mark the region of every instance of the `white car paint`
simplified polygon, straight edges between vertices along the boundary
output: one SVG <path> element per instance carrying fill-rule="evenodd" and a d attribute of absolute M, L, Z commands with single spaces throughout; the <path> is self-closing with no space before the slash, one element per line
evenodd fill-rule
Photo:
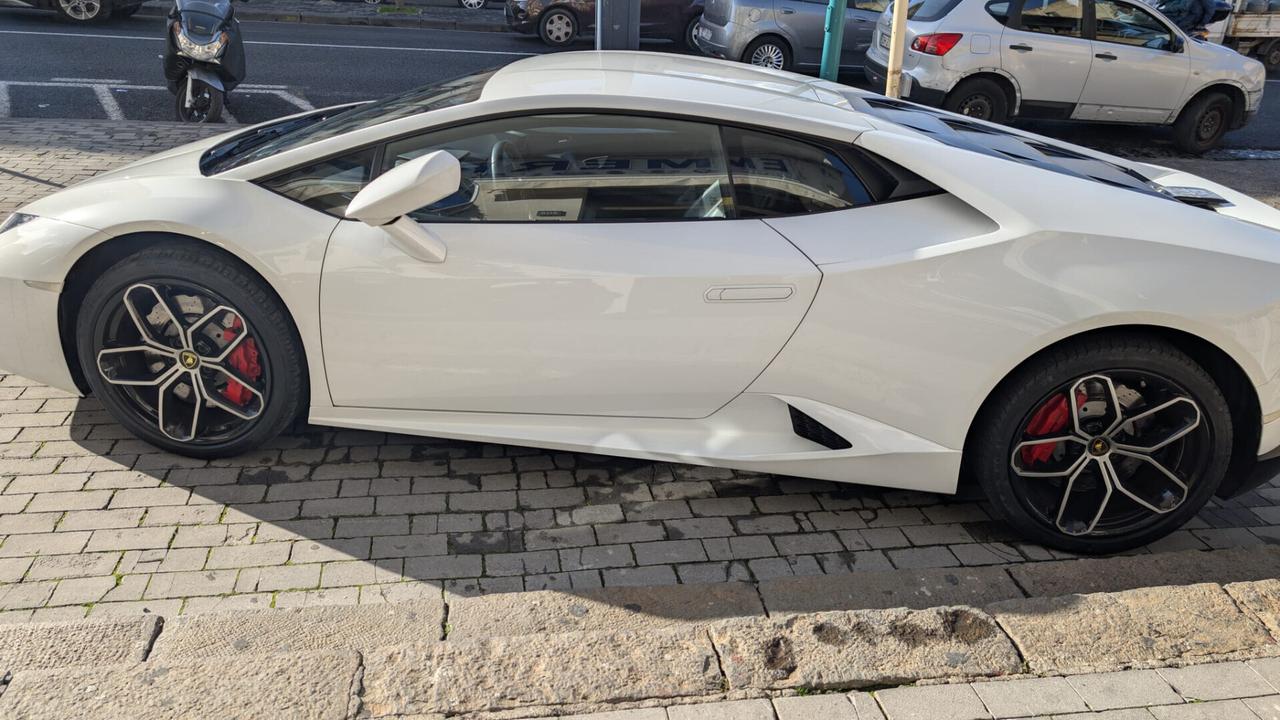
<path fill-rule="evenodd" d="M 94 247 L 135 233 L 177 233 L 225 248 L 255 269 L 285 302 L 301 334 L 311 383 L 310 418 L 313 423 L 662 459 L 942 492 L 954 490 L 966 434 L 982 402 L 1001 379 L 1037 350 L 1085 330 L 1131 324 L 1173 328 L 1201 338 L 1235 359 L 1257 392 L 1264 419 L 1260 456 L 1280 445 L 1280 212 L 1201 178 L 1072 148 L 1172 185 L 1203 187 L 1236 204 L 1214 212 L 933 142 L 921 133 L 858 109 L 867 95 L 823 81 L 708 59 L 640 53 L 565 53 L 521 61 L 497 73 L 476 102 L 410 116 L 307 145 L 209 177 L 201 176 L 197 159 L 217 138 L 190 145 L 44 198 L 21 210 L 38 218 L 0 236 L 0 337 L 23 339 L 0 345 L 0 366 L 73 392 L 78 391 L 59 344 L 57 297 L 77 261 Z M 350 148 L 480 116 L 566 109 L 652 113 L 776 128 L 860 146 L 934 182 L 948 194 L 784 219 L 626 225 L 462 224 L 425 228 L 449 248 L 444 263 L 423 262 L 399 251 L 385 231 L 311 210 L 249 181 Z M 848 440 L 852 447 L 834 451 L 793 433 L 786 407 L 798 408 Z M 762 302 L 710 302 L 712 288 L 773 289 Z"/>

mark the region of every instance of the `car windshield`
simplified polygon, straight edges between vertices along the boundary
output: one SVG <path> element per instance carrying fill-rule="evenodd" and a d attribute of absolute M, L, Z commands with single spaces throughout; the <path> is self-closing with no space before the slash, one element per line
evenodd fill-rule
<path fill-rule="evenodd" d="M 493 70 L 423 87 L 379 101 L 349 107 L 334 113 L 317 113 L 258 128 L 248 134 L 237 135 L 207 151 L 201 161 L 201 170 L 206 175 L 218 173 L 302 146 L 361 129 L 422 113 L 472 102 L 478 99 L 486 83 L 497 70 Z"/>

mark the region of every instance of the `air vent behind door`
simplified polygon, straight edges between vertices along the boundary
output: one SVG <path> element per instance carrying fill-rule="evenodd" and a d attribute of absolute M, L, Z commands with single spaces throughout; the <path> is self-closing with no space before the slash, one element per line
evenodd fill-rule
<path fill-rule="evenodd" d="M 817 420 L 799 410 L 793 406 L 788 405 L 794 433 L 799 436 L 832 450 L 841 450 L 851 448 L 851 443 Z"/>

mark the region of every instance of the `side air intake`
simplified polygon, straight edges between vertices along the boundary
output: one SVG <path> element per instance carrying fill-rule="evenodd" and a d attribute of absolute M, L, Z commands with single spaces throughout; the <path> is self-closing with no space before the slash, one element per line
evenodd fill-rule
<path fill-rule="evenodd" d="M 792 406 L 788 405 L 794 433 L 799 436 L 832 450 L 841 450 L 850 448 L 851 444 L 844 438 L 833 431 L 822 423 Z"/>

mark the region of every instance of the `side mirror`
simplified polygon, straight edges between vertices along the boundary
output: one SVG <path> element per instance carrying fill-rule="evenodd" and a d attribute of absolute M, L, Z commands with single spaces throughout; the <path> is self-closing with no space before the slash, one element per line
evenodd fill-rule
<path fill-rule="evenodd" d="M 425 262 L 444 262 L 447 253 L 445 244 L 408 216 L 410 212 L 435 203 L 457 192 L 461 183 L 461 169 L 458 159 L 446 151 L 436 151 L 402 164 L 384 173 L 361 190 L 348 205 L 345 216 L 382 229 L 390 235 L 395 245 L 408 255 Z"/>

